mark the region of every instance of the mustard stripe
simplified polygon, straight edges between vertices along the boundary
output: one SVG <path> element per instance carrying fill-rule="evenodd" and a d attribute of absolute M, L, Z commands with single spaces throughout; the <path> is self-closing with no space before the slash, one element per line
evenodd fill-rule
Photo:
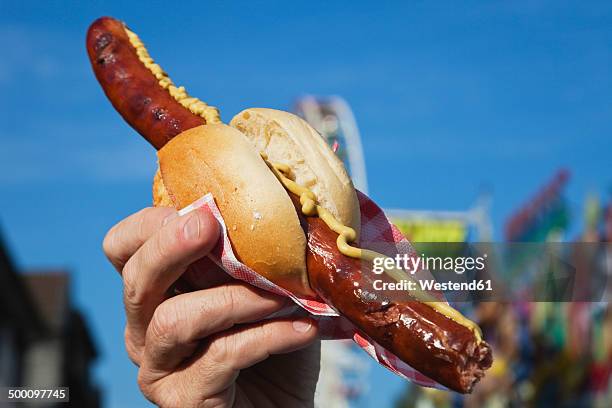
<path fill-rule="evenodd" d="M 149 69 L 158 80 L 160 86 L 168 91 L 172 98 L 194 114 L 201 117 L 206 120 L 206 123 L 220 123 L 221 121 L 218 109 L 208 105 L 204 102 L 196 98 L 189 96 L 183 86 L 178 87 L 174 84 L 165 71 L 157 64 L 152 59 L 143 43 L 137 35 L 126 27 L 123 27 L 126 33 L 132 46 L 136 49 L 137 56 L 146 68 Z"/>

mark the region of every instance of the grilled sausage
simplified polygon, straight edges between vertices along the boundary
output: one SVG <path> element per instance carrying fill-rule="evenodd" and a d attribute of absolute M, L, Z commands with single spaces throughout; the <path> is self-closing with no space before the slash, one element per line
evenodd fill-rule
<path fill-rule="evenodd" d="M 183 131 L 206 123 L 205 119 L 191 112 L 174 99 L 167 90 L 160 86 L 158 78 L 142 63 L 128 37 L 125 26 L 121 21 L 108 17 L 103 17 L 96 20 L 90 27 L 87 34 L 86 47 L 94 73 L 110 102 L 126 121 L 139 133 L 157 149 L 164 147 L 165 143 Z"/>

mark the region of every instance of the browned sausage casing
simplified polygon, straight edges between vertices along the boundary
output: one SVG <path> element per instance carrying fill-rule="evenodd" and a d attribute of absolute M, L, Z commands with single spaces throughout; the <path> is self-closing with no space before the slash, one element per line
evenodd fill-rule
<path fill-rule="evenodd" d="M 453 390 L 464 393 L 469 392 L 492 362 L 491 349 L 486 342 L 478 343 L 470 330 L 417 301 L 390 301 L 372 289 L 373 273 L 364 269 L 361 261 L 341 255 L 336 245 L 337 236 L 319 217 L 303 217 L 298 197 L 290 194 L 308 239 L 307 264 L 311 287 L 327 302 L 368 336 L 417 370 Z M 91 25 L 87 35 L 87 49 L 96 77 L 113 105 L 126 121 L 157 149 L 183 131 L 206 123 L 204 119 L 194 114 L 173 99 L 168 92 L 159 85 L 157 79 L 139 60 L 120 21 L 104 16 Z"/>
<path fill-rule="evenodd" d="M 110 17 L 103 17 L 96 20 L 89 28 L 86 41 L 87 50 L 95 75 L 111 103 L 127 122 L 157 149 L 161 148 L 171 139 L 183 131 L 207 123 L 204 119 L 192 113 L 170 96 L 169 92 L 160 86 L 156 77 L 140 61 L 125 31 L 123 23 Z"/>
<path fill-rule="evenodd" d="M 359 260 L 347 257 L 340 253 L 336 244 L 337 235 L 319 217 L 302 217 L 298 196 L 290 194 L 307 235 L 308 244 L 307 257 L 307 268 L 311 286 L 316 293 L 368 336 L 414 368 L 450 389 L 463 393 L 469 393 L 492 363 L 491 347 L 484 341 L 479 344 L 471 331 L 419 301 L 394 302 L 382 297 L 380 292 L 373 290 L 372 281 L 379 276 L 364 268 L 364 264 Z"/>

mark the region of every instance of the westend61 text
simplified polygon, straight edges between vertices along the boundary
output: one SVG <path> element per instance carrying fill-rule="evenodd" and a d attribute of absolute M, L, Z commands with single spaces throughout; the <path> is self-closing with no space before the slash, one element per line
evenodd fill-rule
<path fill-rule="evenodd" d="M 450 281 L 444 282 L 438 282 L 435 280 L 432 279 L 428 280 L 420 280 L 416 281 L 408 280 L 402 280 L 398 282 L 385 282 L 381 280 L 375 280 L 373 283 L 373 288 L 378 291 L 386 291 L 390 290 L 395 291 L 411 291 L 415 290 L 428 291 L 492 291 L 492 285 L 491 280 L 473 280 L 469 282 L 454 282 Z"/>

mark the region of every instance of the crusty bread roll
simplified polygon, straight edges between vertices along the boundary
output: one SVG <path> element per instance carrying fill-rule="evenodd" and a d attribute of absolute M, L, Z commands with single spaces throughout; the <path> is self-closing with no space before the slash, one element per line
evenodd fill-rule
<path fill-rule="evenodd" d="M 156 207 L 175 207 L 175 205 L 168 193 L 163 182 L 160 171 L 159 166 L 154 176 L 153 185 L 153 205 Z"/>
<path fill-rule="evenodd" d="M 306 122 L 296 115 L 279 110 L 260 108 L 251 108 L 240 112 L 231 120 L 230 125 L 236 128 L 246 135 L 257 151 L 266 153 L 270 161 L 284 164 L 290 167 L 297 183 L 310 189 L 315 193 L 320 204 L 334 215 L 340 222 L 353 228 L 359 233 L 360 223 L 360 211 L 356 192 L 343 164 L 321 136 Z"/>
<path fill-rule="evenodd" d="M 239 260 L 270 280 L 292 292 L 304 295 L 312 295 L 307 276 L 305 259 L 306 241 L 295 209 L 285 189 L 241 133 L 234 128 L 221 124 L 211 124 L 190 129 L 180 134 L 167 143 L 158 153 L 162 181 L 158 180 L 154 193 L 154 202 L 160 203 L 170 197 L 176 208 L 183 208 L 207 193 L 211 192 L 224 218 L 234 251 Z"/>
<path fill-rule="evenodd" d="M 315 193 L 319 202 L 340 221 L 359 232 L 360 214 L 356 193 L 343 165 L 319 134 L 302 119 L 289 113 L 268 109 L 248 109 L 237 115 L 231 122 L 232 127 L 221 124 L 209 124 L 190 129 L 176 136 L 158 151 L 159 169 L 154 178 L 153 189 L 154 205 L 183 208 L 207 193 L 211 192 L 226 222 L 231 243 L 239 260 L 273 282 L 297 294 L 310 296 L 314 294 L 309 286 L 305 260 L 306 239 L 294 206 L 287 192 L 259 154 L 264 152 L 270 161 L 289 165 L 297 183 L 307 187 Z"/>

